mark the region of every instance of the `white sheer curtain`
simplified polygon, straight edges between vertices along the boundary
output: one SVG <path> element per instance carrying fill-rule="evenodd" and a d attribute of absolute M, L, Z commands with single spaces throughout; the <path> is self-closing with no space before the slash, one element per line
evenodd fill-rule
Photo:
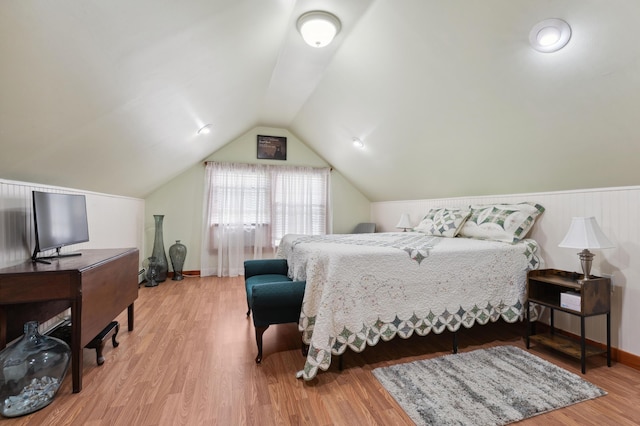
<path fill-rule="evenodd" d="M 281 238 L 287 233 L 318 235 L 326 234 L 328 229 L 331 229 L 330 201 L 330 182 L 329 177 L 330 171 L 327 167 L 321 169 L 309 167 L 279 167 L 275 166 L 271 169 L 272 205 L 272 242 L 274 246 L 279 245 Z"/>
<path fill-rule="evenodd" d="M 282 237 L 287 233 L 310 234 L 324 234 L 331 228 L 330 189 L 330 170 L 307 167 L 274 166 L 207 162 L 206 166 L 203 217 L 204 230 L 201 261 L 201 275 L 235 276 L 244 274 L 243 263 L 246 258 L 263 258 L 263 249 L 275 249 Z"/>
<path fill-rule="evenodd" d="M 204 229 L 201 264 L 201 275 L 236 276 L 243 274 L 243 262 L 245 258 L 245 251 L 253 251 L 253 258 L 262 258 L 262 248 L 269 245 L 270 199 L 270 189 L 267 171 L 257 165 L 222 163 L 210 163 L 206 163 L 204 205 Z"/>

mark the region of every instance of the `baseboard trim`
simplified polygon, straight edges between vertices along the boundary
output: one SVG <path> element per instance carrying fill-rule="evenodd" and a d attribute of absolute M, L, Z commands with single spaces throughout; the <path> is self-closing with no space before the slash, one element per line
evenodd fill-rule
<path fill-rule="evenodd" d="M 182 273 L 185 278 L 190 277 L 200 277 L 200 271 L 198 270 L 195 270 L 191 271 L 183 271 Z M 174 272 L 173 271 L 169 271 L 168 274 L 168 278 L 173 278 L 174 274 Z"/>
<path fill-rule="evenodd" d="M 638 370 L 640 370 L 640 356 L 623 351 L 612 347 L 612 357 L 615 361 Z"/>

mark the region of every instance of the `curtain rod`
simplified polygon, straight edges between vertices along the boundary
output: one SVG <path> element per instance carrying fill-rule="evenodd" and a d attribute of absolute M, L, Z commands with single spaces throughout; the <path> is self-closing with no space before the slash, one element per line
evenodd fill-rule
<path fill-rule="evenodd" d="M 278 165 L 274 164 L 256 163 L 249 163 L 229 162 L 225 162 L 215 161 L 209 160 L 211 161 L 204 161 L 204 164 L 206 167 L 207 163 L 217 163 L 215 162 L 222 163 L 238 164 L 257 165 L 270 165 L 278 167 L 309 167 L 319 169 L 326 168 L 324 167 L 305 166 L 295 165 Z M 330 171 L 334 171 L 334 167 L 329 165 L 328 167 Z"/>

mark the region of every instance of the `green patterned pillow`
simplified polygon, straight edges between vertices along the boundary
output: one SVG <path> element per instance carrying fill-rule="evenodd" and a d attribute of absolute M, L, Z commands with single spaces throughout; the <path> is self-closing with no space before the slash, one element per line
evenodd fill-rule
<path fill-rule="evenodd" d="M 421 232 L 431 236 L 455 237 L 468 217 L 471 213 L 471 211 L 467 209 L 454 209 L 441 208 L 437 209 L 431 209 L 427 215 L 422 220 L 414 229 L 414 231 Z"/>
<path fill-rule="evenodd" d="M 530 203 L 521 203 L 517 204 L 508 204 L 474 205 L 470 206 L 471 210 L 471 214 L 460 231 L 459 236 L 480 239 L 484 239 L 514 243 L 524 239 L 534 224 L 537 217 L 545 211 L 544 207 L 538 204 Z"/>

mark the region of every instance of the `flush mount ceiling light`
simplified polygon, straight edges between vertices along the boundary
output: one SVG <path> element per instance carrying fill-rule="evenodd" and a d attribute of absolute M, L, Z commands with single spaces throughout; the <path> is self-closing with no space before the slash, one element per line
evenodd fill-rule
<path fill-rule="evenodd" d="M 333 14 L 323 11 L 311 11 L 305 13 L 298 18 L 297 24 L 297 28 L 306 43 L 313 47 L 319 48 L 328 46 L 341 29 L 341 24 L 339 19 Z"/>
<path fill-rule="evenodd" d="M 364 148 L 364 144 L 359 138 L 353 137 L 355 138 L 352 138 L 353 145 L 358 148 Z"/>
<path fill-rule="evenodd" d="M 211 132 L 212 124 L 206 124 L 198 130 L 197 134 L 199 135 L 204 134 L 208 134 Z"/>
<path fill-rule="evenodd" d="M 567 44 L 571 37 L 571 29 L 568 23 L 560 19 L 547 19 L 535 25 L 530 32 L 529 39 L 531 44 L 534 49 L 540 52 L 547 53 L 554 52 L 561 49 Z"/>

